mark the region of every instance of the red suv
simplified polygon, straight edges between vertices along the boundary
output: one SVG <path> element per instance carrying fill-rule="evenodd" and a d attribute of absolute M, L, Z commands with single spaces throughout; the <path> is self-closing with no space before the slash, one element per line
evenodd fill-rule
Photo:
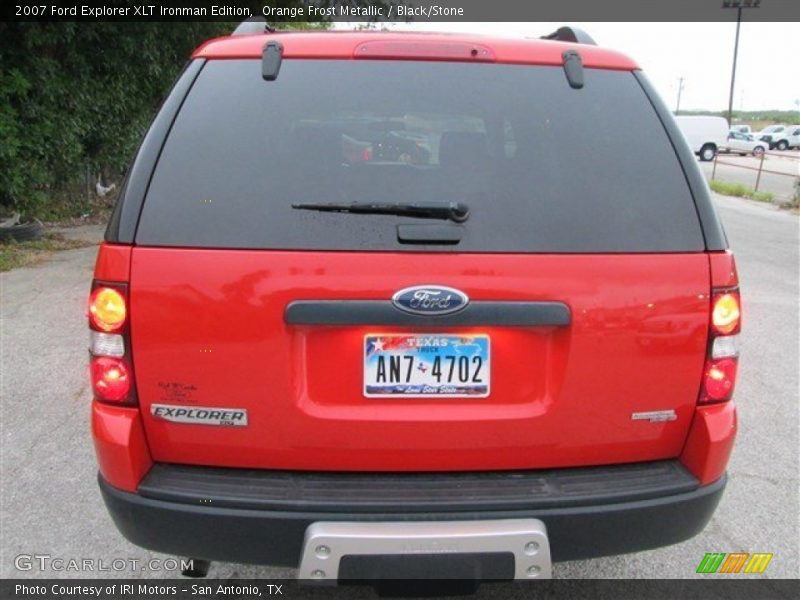
<path fill-rule="evenodd" d="M 543 41 L 403 33 L 264 32 L 212 40 L 198 48 L 152 123 L 129 172 L 97 260 L 90 303 L 92 419 L 103 498 L 118 528 L 133 544 L 198 559 L 299 566 L 299 577 L 325 580 L 479 573 L 492 578 L 550 576 L 551 562 L 635 551 L 681 542 L 703 530 L 721 497 L 737 423 L 732 394 L 737 367 L 740 309 L 735 265 L 702 175 L 672 116 L 634 62 L 565 27 Z"/>

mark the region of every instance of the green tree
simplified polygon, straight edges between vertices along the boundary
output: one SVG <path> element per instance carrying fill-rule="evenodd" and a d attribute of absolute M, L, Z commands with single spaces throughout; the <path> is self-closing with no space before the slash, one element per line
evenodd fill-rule
<path fill-rule="evenodd" d="M 82 184 L 88 167 L 94 175 L 101 171 L 122 172 L 159 103 L 195 47 L 205 39 L 231 32 L 231 23 L 81 23 L 63 22 L 59 23 L 0 23 L 0 204 L 31 214 L 47 214 L 47 200 L 55 194 Z"/>

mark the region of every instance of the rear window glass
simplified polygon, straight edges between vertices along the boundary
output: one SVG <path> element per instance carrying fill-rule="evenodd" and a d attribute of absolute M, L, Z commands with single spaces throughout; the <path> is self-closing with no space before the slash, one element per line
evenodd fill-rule
<path fill-rule="evenodd" d="M 584 89 L 570 89 L 561 67 L 398 61 L 286 60 L 276 82 L 263 81 L 259 60 L 209 61 L 200 73 L 171 129 L 152 179 L 140 219 L 135 242 L 145 245 L 225 248 L 474 252 L 637 252 L 702 251 L 704 244 L 694 204 L 680 165 L 658 117 L 631 72 L 586 69 Z M 462 202 L 470 207 L 470 219 L 463 224 L 393 215 L 345 214 L 292 209 L 292 203 L 401 203 Z M 398 239 L 397 224 L 445 225 L 457 229 L 458 244 L 402 244 Z"/>

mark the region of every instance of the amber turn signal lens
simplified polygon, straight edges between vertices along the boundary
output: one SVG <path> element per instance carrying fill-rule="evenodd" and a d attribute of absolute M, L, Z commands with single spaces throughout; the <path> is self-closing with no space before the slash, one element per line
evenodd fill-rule
<path fill-rule="evenodd" d="M 125 298 L 119 291 L 109 287 L 99 287 L 94 290 L 91 296 L 89 306 L 89 314 L 91 322 L 94 326 L 102 331 L 110 332 L 121 330 L 124 325 L 127 313 Z"/>
<path fill-rule="evenodd" d="M 724 335 L 734 333 L 738 329 L 741 315 L 738 294 L 732 293 L 725 293 L 715 297 L 712 312 L 712 324 L 716 332 Z"/>

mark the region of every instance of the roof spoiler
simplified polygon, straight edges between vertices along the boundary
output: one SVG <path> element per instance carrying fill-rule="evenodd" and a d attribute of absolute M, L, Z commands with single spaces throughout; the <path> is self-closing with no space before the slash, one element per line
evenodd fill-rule
<path fill-rule="evenodd" d="M 232 33 L 233 36 L 246 35 L 252 35 L 266 33 L 272 33 L 276 30 L 266 21 L 264 17 L 250 17 L 240 23 Z"/>
<path fill-rule="evenodd" d="M 589 45 L 597 45 L 595 41 L 583 30 L 575 27 L 563 26 L 552 33 L 541 37 L 543 39 L 575 43 Z"/>

